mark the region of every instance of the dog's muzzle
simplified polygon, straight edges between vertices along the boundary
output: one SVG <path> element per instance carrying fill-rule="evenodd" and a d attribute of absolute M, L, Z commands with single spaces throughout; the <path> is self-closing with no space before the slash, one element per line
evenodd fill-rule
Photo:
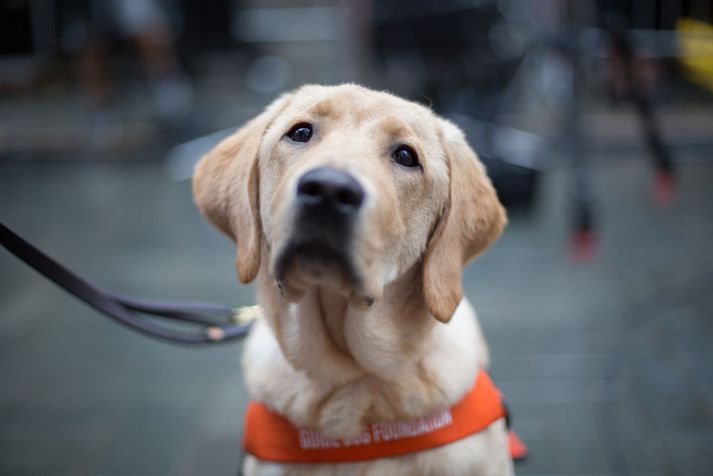
<path fill-rule="evenodd" d="M 361 184 L 349 173 L 328 167 L 320 167 L 306 171 L 298 180 L 295 198 L 295 218 L 289 237 L 276 262 L 275 276 L 280 281 L 294 264 L 302 269 L 301 276 L 305 279 L 321 280 L 326 276 L 333 276 L 335 280 L 355 284 L 358 280 L 352 263 L 351 248 L 356 218 L 365 200 L 365 193 Z"/>

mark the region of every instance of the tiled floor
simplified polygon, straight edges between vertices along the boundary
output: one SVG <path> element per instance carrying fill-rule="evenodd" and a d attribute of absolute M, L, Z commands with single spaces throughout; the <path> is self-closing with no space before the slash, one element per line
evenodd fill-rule
<path fill-rule="evenodd" d="M 713 173 L 713 161 L 702 152 L 681 154 L 680 191 L 674 204 L 659 207 L 650 200 L 648 166 L 632 154 L 595 163 L 600 248 L 598 258 L 589 264 L 572 264 L 567 255 L 567 169 L 555 166 L 543 176 L 537 206 L 529 213 L 513 213 L 505 236 L 465 273 L 465 289 L 478 310 L 491 347 L 493 374 L 512 405 L 516 427 L 531 449 L 532 457 L 517 469 L 521 475 L 658 475 L 709 476 L 713 473 Z M 137 475 L 168 474 L 234 474 L 237 465 L 242 411 L 245 400 L 238 363 L 240 345 L 189 349 L 153 341 L 115 325 L 47 282 L 6 253 L 0 251 L 0 475 L 73 474 Z M 233 247 L 198 215 L 192 203 L 189 184 L 169 182 L 161 162 L 133 163 L 0 163 L 0 218 L 50 253 L 88 277 L 125 292 L 154 297 L 218 300 L 234 305 L 253 303 L 253 288 L 239 286 L 233 272 Z"/>

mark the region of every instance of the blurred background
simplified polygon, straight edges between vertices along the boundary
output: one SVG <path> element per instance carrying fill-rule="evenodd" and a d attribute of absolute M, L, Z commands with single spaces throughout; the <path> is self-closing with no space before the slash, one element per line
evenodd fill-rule
<path fill-rule="evenodd" d="M 511 221 L 502 239 L 464 273 L 464 288 L 477 309 L 492 351 L 492 372 L 512 407 L 516 428 L 532 452 L 517 468 L 519 475 L 713 475 L 713 3 L 709 0 L 372 0 L 215 0 L 201 2 L 133 0 L 0 0 L 0 220 L 82 275 L 123 292 L 149 297 L 211 300 L 236 306 L 254 303 L 254 288 L 239 286 L 233 270 L 233 245 L 196 213 L 188 179 L 198 157 L 280 93 L 305 83 L 356 82 L 393 92 L 430 106 L 462 127 L 485 162 Z M 236 474 L 245 394 L 239 367 L 240 344 L 186 349 L 140 336 L 107 320 L 51 284 L 4 251 L 0 253 L 0 473 L 11 475 L 72 474 L 134 475 Z"/>

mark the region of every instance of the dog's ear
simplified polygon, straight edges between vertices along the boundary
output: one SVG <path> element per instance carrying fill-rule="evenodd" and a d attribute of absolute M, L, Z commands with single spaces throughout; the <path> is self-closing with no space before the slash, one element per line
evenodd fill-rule
<path fill-rule="evenodd" d="M 430 312 L 440 321 L 448 323 L 462 298 L 461 276 L 464 265 L 481 252 L 498 237 L 507 221 L 505 211 L 500 203 L 490 180 L 486 175 L 484 167 L 468 144 L 461 130 L 456 126 L 445 120 L 439 120 L 442 127 L 444 148 L 449 167 L 450 184 L 449 189 L 450 198 L 433 232 L 425 255 L 423 269 L 423 280 L 425 300 Z"/>
<path fill-rule="evenodd" d="M 273 102 L 259 115 L 248 122 L 236 132 L 222 141 L 199 161 L 195 169 L 193 179 L 193 194 L 198 208 L 217 228 L 236 241 L 237 247 L 236 269 L 241 282 L 247 283 L 253 280 L 259 271 L 262 232 L 259 212 L 258 193 L 259 174 L 258 159 L 260 145 L 265 131 L 276 117 L 286 108 L 291 96 L 284 95 Z"/>

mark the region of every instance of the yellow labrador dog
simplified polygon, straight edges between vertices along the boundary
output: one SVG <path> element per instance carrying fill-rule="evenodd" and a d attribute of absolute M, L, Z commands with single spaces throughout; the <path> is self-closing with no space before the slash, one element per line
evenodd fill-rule
<path fill-rule="evenodd" d="M 252 398 L 260 400 L 299 427 L 317 429 L 332 437 L 353 438 L 369 423 L 417 418 L 454 405 L 471 387 L 480 368 L 488 366 L 488 351 L 473 308 L 462 295 L 461 276 L 463 266 L 498 237 L 507 219 L 483 167 L 456 126 L 422 106 L 385 93 L 350 84 L 337 86 L 305 86 L 280 98 L 200 160 L 194 175 L 194 195 L 202 214 L 237 243 L 236 271 L 243 284 L 256 279 L 264 319 L 254 326 L 244 348 L 243 371 Z M 249 475 L 512 475 L 505 424 L 501 418 L 480 432 L 444 446 L 400 456 L 356 463 L 288 464 L 263 461 L 249 455 L 242 470 Z"/>

